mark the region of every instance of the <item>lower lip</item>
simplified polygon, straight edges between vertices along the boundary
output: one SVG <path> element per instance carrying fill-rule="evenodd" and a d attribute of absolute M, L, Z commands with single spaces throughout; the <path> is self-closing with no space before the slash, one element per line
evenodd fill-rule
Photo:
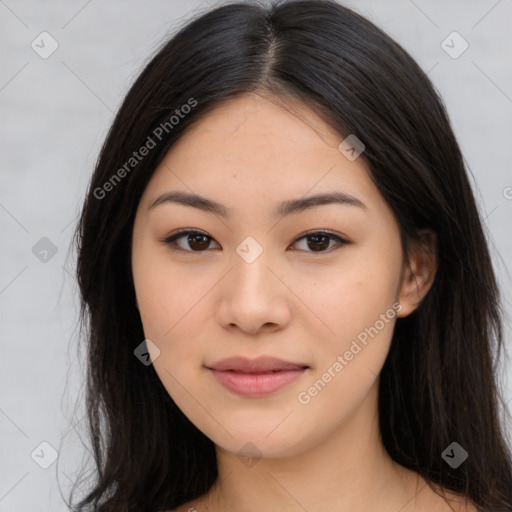
<path fill-rule="evenodd" d="M 285 370 L 269 373 L 242 373 L 231 371 L 219 371 L 212 369 L 210 370 L 218 381 L 221 384 L 230 391 L 242 396 L 254 398 L 266 396 L 279 390 L 290 384 L 299 378 L 305 372 L 306 368 L 302 368 L 295 370 Z"/>

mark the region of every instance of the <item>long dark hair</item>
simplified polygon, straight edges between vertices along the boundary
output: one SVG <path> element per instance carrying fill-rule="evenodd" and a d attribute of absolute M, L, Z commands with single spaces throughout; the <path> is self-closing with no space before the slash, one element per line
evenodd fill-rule
<path fill-rule="evenodd" d="M 266 5 L 244 2 L 229 4 L 198 14 L 158 50 L 127 94 L 107 136 L 92 177 L 75 238 L 78 255 L 78 279 L 81 295 L 81 323 L 86 326 L 88 355 L 86 401 L 96 474 L 94 486 L 73 510 L 152 511 L 174 508 L 209 491 L 217 477 L 215 445 L 186 418 L 170 397 L 153 368 L 140 363 L 133 351 L 145 339 L 135 299 L 131 268 L 131 234 L 138 201 L 157 166 L 186 128 L 222 101 L 244 92 L 268 94 L 275 98 L 300 100 L 343 136 L 354 134 L 366 145 L 363 155 L 371 170 L 371 178 L 391 208 L 399 225 L 405 254 L 421 229 L 430 228 L 437 234 L 438 271 L 432 289 L 413 314 L 397 320 L 391 347 L 380 377 L 379 414 L 383 444 L 393 460 L 423 476 L 430 485 L 467 495 L 482 511 L 512 511 L 512 458 L 500 422 L 496 369 L 502 343 L 501 311 L 497 284 L 481 220 L 462 156 L 441 100 L 428 78 L 407 52 L 372 23 L 332 0 L 295 0 Z M 468 453 L 468 459 L 454 470 L 440 455 L 454 441 Z M 145 157 L 131 161 L 134 150 L 151 146 Z"/>

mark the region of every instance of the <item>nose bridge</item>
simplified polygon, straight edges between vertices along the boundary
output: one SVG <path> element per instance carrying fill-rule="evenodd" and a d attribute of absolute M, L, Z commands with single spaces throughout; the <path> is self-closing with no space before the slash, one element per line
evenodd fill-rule
<path fill-rule="evenodd" d="M 272 285 L 269 281 L 274 277 L 268 267 L 272 268 L 271 251 L 266 249 L 254 237 L 247 237 L 237 246 L 233 261 L 233 277 L 237 284 L 236 289 L 250 293 L 252 291 L 253 295 L 261 293 L 268 290 Z"/>
<path fill-rule="evenodd" d="M 263 246 L 254 240 L 246 239 L 237 247 L 232 259 L 231 270 L 227 276 L 221 291 L 218 313 L 219 322 L 226 326 L 236 325 L 244 331 L 255 333 L 264 325 L 283 326 L 289 319 L 290 314 L 285 295 L 287 289 L 276 276 L 278 263 L 270 251 L 265 250 Z"/>

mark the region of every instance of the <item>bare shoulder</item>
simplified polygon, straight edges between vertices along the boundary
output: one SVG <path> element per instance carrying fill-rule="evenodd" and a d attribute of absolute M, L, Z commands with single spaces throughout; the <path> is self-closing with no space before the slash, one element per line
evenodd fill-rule
<path fill-rule="evenodd" d="M 439 497 L 436 493 L 435 496 L 431 496 L 420 506 L 420 510 L 427 512 L 478 512 L 476 506 L 466 498 L 462 496 L 450 493 L 446 493 L 447 501 Z M 203 510 L 200 505 L 199 500 L 192 500 L 172 510 L 164 511 L 167 512 L 200 512 Z"/>
<path fill-rule="evenodd" d="M 442 487 L 432 481 L 428 482 L 419 474 L 411 470 L 407 470 L 408 484 L 409 492 L 415 497 L 403 507 L 402 512 L 479 512 L 474 503 L 465 495 Z"/>
<path fill-rule="evenodd" d="M 479 512 L 476 507 L 466 496 L 445 490 L 438 494 L 430 489 L 431 493 L 430 498 L 427 499 L 425 511 L 452 512 Z"/>
<path fill-rule="evenodd" d="M 478 512 L 476 507 L 469 499 L 465 498 L 460 498 L 460 500 L 454 501 L 450 501 L 451 508 L 450 511 L 455 512 Z M 446 510 L 448 511 L 448 507 Z"/>
<path fill-rule="evenodd" d="M 446 492 L 445 494 L 449 504 L 452 507 L 449 509 L 455 512 L 478 512 L 478 510 L 474 503 L 470 500 L 467 496 L 450 492 Z"/>
<path fill-rule="evenodd" d="M 455 501 L 452 505 L 453 509 L 457 512 L 478 512 L 477 508 L 476 507 L 468 498 L 464 497 L 459 497 L 457 501 Z"/>

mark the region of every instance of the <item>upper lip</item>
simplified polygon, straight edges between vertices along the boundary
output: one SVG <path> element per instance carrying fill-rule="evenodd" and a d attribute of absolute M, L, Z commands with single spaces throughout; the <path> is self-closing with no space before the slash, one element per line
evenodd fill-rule
<path fill-rule="evenodd" d="M 295 370 L 307 368 L 309 366 L 305 364 L 288 362 L 274 357 L 261 356 L 261 357 L 254 359 L 249 359 L 245 357 L 232 357 L 221 360 L 207 367 L 214 370 L 221 371 L 226 371 L 230 370 L 239 372 L 250 373 L 258 373 L 283 370 Z"/>

